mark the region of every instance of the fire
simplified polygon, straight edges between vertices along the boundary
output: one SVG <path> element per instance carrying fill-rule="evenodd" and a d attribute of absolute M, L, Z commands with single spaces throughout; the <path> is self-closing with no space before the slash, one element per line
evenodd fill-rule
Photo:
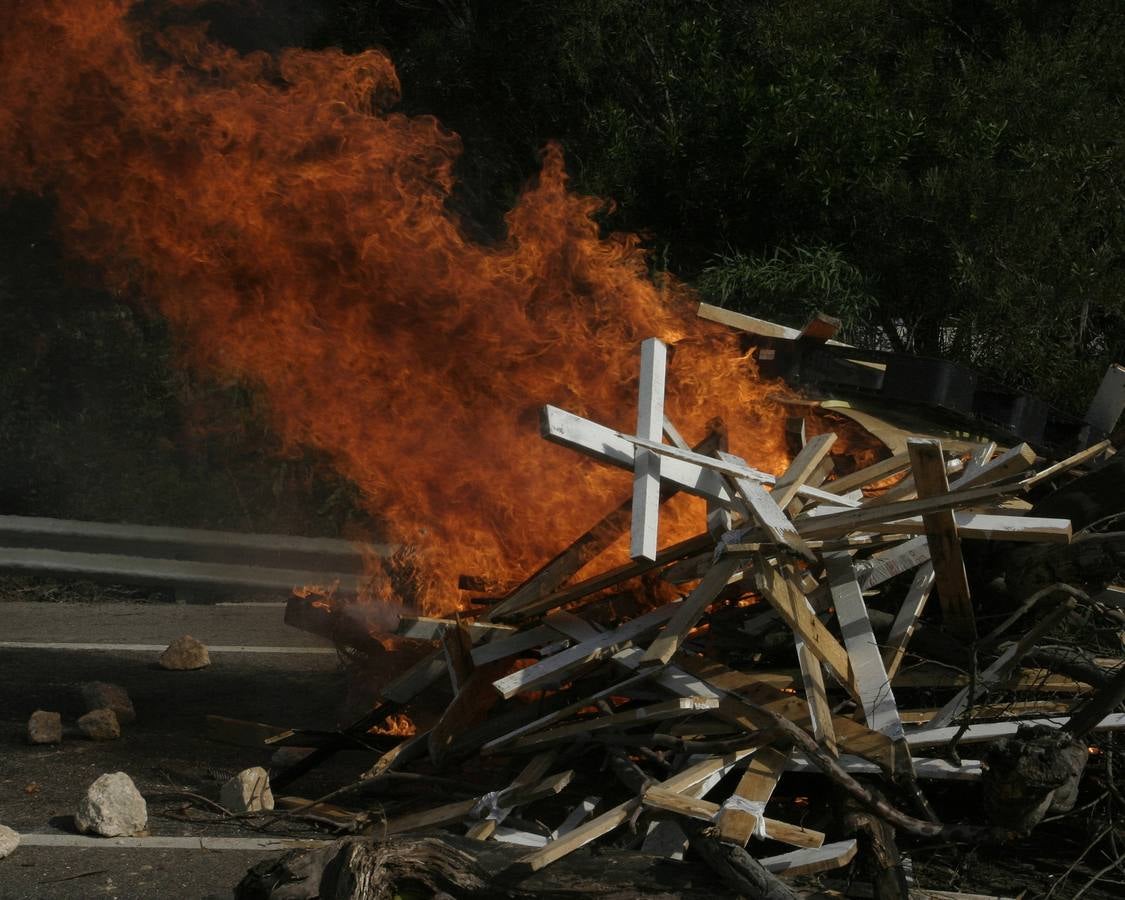
<path fill-rule="evenodd" d="M 644 252 L 632 235 L 602 236 L 592 217 L 602 202 L 569 192 L 561 149 L 547 146 L 541 172 L 506 216 L 507 235 L 490 245 L 471 240 L 448 207 L 461 141 L 433 118 L 393 112 L 401 89 L 390 58 L 374 50 L 350 57 L 334 50 L 241 55 L 210 40 L 202 27 L 156 30 L 125 0 L 41 0 L 5 3 L 0 11 L 0 191 L 50 193 L 57 205 L 57 229 L 73 256 L 98 268 L 112 289 L 143 298 L 171 322 L 187 365 L 255 384 L 271 407 L 275 428 L 289 446 L 319 447 L 361 490 L 368 506 L 386 522 L 386 539 L 411 547 L 410 604 L 429 613 L 457 607 L 459 574 L 518 581 L 629 494 L 629 479 L 539 438 L 536 411 L 549 402 L 630 432 L 634 426 L 638 344 L 653 335 L 673 344 L 667 412 L 690 441 L 700 438 L 710 417 L 724 417 L 736 451 L 758 467 L 778 472 L 786 463 L 781 408 L 768 401 L 753 364 L 722 327 L 699 321 L 684 287 L 648 278 Z M 698 507 L 665 516 L 667 542 L 700 529 Z M 392 572 L 385 592 L 400 594 Z"/>
<path fill-rule="evenodd" d="M 390 714 L 381 725 L 372 729 L 373 733 L 395 736 L 409 737 L 415 735 L 417 731 L 415 723 L 405 714 Z"/>

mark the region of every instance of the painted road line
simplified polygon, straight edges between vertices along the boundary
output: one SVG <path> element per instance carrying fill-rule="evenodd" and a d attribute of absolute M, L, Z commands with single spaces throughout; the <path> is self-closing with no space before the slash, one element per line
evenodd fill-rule
<path fill-rule="evenodd" d="M 7 649 L 62 650 L 87 651 L 162 652 L 167 648 L 168 644 L 126 644 L 104 643 L 49 642 L 13 641 L 0 641 L 0 648 Z M 334 655 L 338 652 L 332 647 L 307 646 L 255 646 L 233 645 L 206 645 L 209 653 L 280 654 L 311 654 Z"/>
<path fill-rule="evenodd" d="M 20 846 L 97 848 L 110 849 L 132 848 L 137 849 L 178 849 L 242 851 L 272 851 L 319 847 L 333 842 L 329 840 L 315 839 L 221 837 L 158 836 L 150 837 L 91 837 L 83 835 L 26 833 L 20 835 Z"/>

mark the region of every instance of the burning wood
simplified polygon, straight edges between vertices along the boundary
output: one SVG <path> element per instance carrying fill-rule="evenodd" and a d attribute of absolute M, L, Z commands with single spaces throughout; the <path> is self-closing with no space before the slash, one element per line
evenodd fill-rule
<path fill-rule="evenodd" d="M 781 475 L 774 477 L 713 446 L 687 450 L 672 421 L 661 427 L 672 443 L 660 443 L 664 358 L 658 342 L 645 342 L 638 435 L 625 434 L 551 406 L 543 411 L 543 436 L 614 466 L 635 469 L 634 496 L 475 621 L 402 618 L 397 633 L 442 641 L 443 647 L 382 689 L 383 703 L 333 743 L 319 744 L 319 760 L 413 708 L 432 685 L 452 687 L 455 698 L 437 723 L 386 752 L 357 789 L 388 775 L 459 770 L 468 778 L 500 778 L 463 801 L 395 813 L 354 826 L 393 858 L 406 844 L 389 836 L 441 826 L 527 850 L 466 857 L 491 861 L 487 879 L 510 887 L 551 866 L 561 867 L 560 884 L 573 876 L 575 850 L 628 829 L 647 851 L 681 857 L 688 844 L 718 882 L 755 896 L 789 896 L 770 872 L 789 878 L 847 864 L 864 847 L 878 896 L 892 896 L 904 884 L 896 838 L 999 843 L 1018 841 L 1063 790 L 1071 805 L 1081 769 L 1066 761 L 1067 780 L 1023 785 L 1020 773 L 1040 770 L 1022 760 L 1045 741 L 1083 747 L 1086 734 L 1123 729 L 1121 676 L 1100 678 L 1090 701 L 995 703 L 1032 687 L 1020 663 L 1076 613 L 1081 598 L 1043 590 L 1010 615 L 974 597 L 961 543 L 985 541 L 1069 542 L 1071 522 L 987 505 L 1020 495 L 1049 477 L 1114 450 L 1109 444 L 1028 475 L 1034 456 L 1025 445 L 1003 452 L 984 445 L 954 478 L 938 440 L 911 439 L 906 453 L 830 482 L 823 462 L 834 437 L 825 434 L 810 441 Z M 659 548 L 661 496 L 670 487 L 696 494 L 729 514 L 730 528 Z M 980 779 L 993 760 L 1003 761 L 983 797 L 1008 798 L 967 823 L 943 822 L 933 808 L 932 784 Z M 644 606 L 606 601 L 606 592 L 642 575 L 692 581 L 684 597 Z M 579 568 L 631 529 L 634 561 L 566 586 Z M 796 807 L 774 799 L 788 772 L 821 773 L 823 787 Z M 912 643 L 944 662 L 969 660 L 967 680 L 946 669 L 921 686 Z M 343 844 L 336 865 L 372 871 L 355 844 Z M 893 497 L 860 490 L 898 471 L 906 473 Z M 786 643 L 796 652 L 799 672 L 774 666 Z M 962 759 L 955 748 L 999 743 L 979 759 Z M 1015 815 L 1008 801 L 1023 790 L 1031 813 Z M 846 822 L 833 818 L 829 801 L 846 796 Z M 763 840 L 797 849 L 745 853 Z M 494 767 L 499 761 L 521 771 L 509 782 Z M 1018 640 L 1000 643 L 1017 621 L 1026 625 Z M 914 708 L 922 696 L 940 698 L 939 709 Z M 604 766 L 621 786 L 588 776 Z M 564 797 L 587 797 L 592 789 L 600 796 L 570 808 Z M 449 837 L 448 848 L 474 847 Z M 936 589 L 938 607 L 925 603 Z"/>

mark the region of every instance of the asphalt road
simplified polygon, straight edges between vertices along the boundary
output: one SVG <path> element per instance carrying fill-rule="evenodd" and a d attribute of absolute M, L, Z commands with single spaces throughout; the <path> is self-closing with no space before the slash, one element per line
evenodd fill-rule
<path fill-rule="evenodd" d="M 269 751 L 218 743 L 205 735 L 205 719 L 208 713 L 284 726 L 332 728 L 355 713 L 340 706 L 355 685 L 322 641 L 284 625 L 282 605 L 195 606 L 152 603 L 80 603 L 0 602 L 0 822 L 23 833 L 73 834 L 71 818 L 86 787 L 103 772 L 126 771 L 145 794 L 189 791 L 217 800 L 221 783 L 244 767 L 268 764 Z M 127 849 L 23 846 L 0 864 L 0 900 L 31 898 L 227 898 L 246 868 L 269 853 L 246 851 Z M 83 712 L 77 686 L 92 679 L 117 683 L 128 689 L 139 717 L 118 742 L 97 743 L 82 738 L 73 722 Z M 211 646 L 280 648 L 273 652 L 215 651 L 210 668 L 192 672 L 171 672 L 158 668 L 156 650 L 44 649 L 41 644 L 163 645 L 187 632 Z M 149 832 L 153 835 L 255 836 L 257 832 L 212 819 L 174 796 L 149 801 Z M 371 759 L 342 753 L 335 761 L 292 786 L 291 793 L 315 797 L 355 778 Z M 60 746 L 31 746 L 26 743 L 26 721 L 36 708 L 61 712 L 66 736 Z M 289 830 L 293 836 L 324 836 L 299 825 Z"/>

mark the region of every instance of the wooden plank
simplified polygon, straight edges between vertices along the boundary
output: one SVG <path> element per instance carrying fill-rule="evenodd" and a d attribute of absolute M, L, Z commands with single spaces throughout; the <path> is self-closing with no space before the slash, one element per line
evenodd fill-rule
<path fill-rule="evenodd" d="M 891 549 L 877 552 L 867 559 L 857 564 L 857 574 L 861 587 L 866 590 L 874 587 L 894 577 L 928 562 L 931 558 L 927 539 L 923 536 L 905 542 Z"/>
<path fill-rule="evenodd" d="M 649 647 L 642 660 L 642 666 L 666 665 L 678 651 L 683 641 L 702 616 L 707 608 L 719 595 L 729 582 L 744 566 L 744 561 L 733 558 L 723 558 L 714 564 L 688 596 L 678 607 L 658 636 Z"/>
<path fill-rule="evenodd" d="M 535 747 L 560 741 L 573 741 L 576 735 L 584 735 L 607 729 L 629 726 L 650 721 L 655 722 L 670 718 L 677 718 L 718 709 L 719 702 L 716 698 L 698 697 L 683 697 L 638 708 L 596 717 L 534 733 L 516 739 L 512 746 L 522 748 Z"/>
<path fill-rule="evenodd" d="M 809 875 L 847 865 L 855 857 L 857 850 L 857 843 L 853 838 L 845 841 L 825 845 L 815 849 L 805 849 L 765 858 L 759 860 L 760 864 L 773 874 L 785 877 L 795 877 L 799 875 Z"/>
<path fill-rule="evenodd" d="M 816 559 L 785 514 L 760 482 L 741 476 L 731 476 L 738 494 L 747 505 L 755 521 L 764 529 L 770 540 L 788 547 L 794 552 L 814 563 Z M 733 455 L 719 451 L 717 455 L 721 460 L 744 466 L 746 461 Z"/>
<path fill-rule="evenodd" d="M 648 450 L 638 448 L 635 452 L 630 555 L 633 559 L 655 560 L 657 549 L 659 509 L 661 496 L 661 457 Z M 651 338 L 642 342 L 637 425 L 637 435 L 659 443 L 663 432 L 664 418 L 664 400 L 667 354 L 667 346 L 659 339 Z"/>
<path fill-rule="evenodd" d="M 706 303 L 700 302 L 697 312 L 699 317 L 748 333 L 763 337 L 778 338 L 789 340 L 797 340 L 802 332 L 796 329 Z M 850 346 L 830 339 L 826 343 L 836 346 Z"/>
<path fill-rule="evenodd" d="M 885 734 L 894 741 L 903 738 L 903 730 L 896 703 L 871 625 L 861 590 L 856 580 L 850 557 L 846 555 L 831 555 L 826 558 L 827 577 L 845 645 L 850 660 L 865 717 L 870 728 Z"/>
<path fill-rule="evenodd" d="M 596 704 L 598 700 L 625 693 L 629 688 L 646 680 L 649 676 L 650 672 L 641 672 L 614 684 L 563 708 L 547 714 L 535 720 L 483 745 L 481 753 L 487 755 L 502 750 L 523 735 L 532 733 L 564 720 L 575 713 L 585 708 Z"/>
<path fill-rule="evenodd" d="M 1112 447 L 1112 443 L 1108 439 L 1099 442 L 1047 468 L 1024 480 L 1021 484 L 1025 489 L 1029 489 L 1063 472 L 1080 465 L 1096 457 Z"/>
<path fill-rule="evenodd" d="M 651 786 L 642 794 L 642 802 L 645 807 L 665 811 L 695 819 L 710 822 L 719 815 L 721 808 L 719 804 L 696 798 L 658 786 Z M 825 835 L 821 832 L 764 817 L 765 837 L 798 847 L 813 848 L 822 846 Z"/>
<path fill-rule="evenodd" d="M 779 476 L 773 486 L 771 495 L 777 506 L 784 510 L 797 495 L 798 488 L 809 481 L 828 455 L 838 437 L 833 433 L 825 433 L 808 440 L 783 474 Z"/>
<path fill-rule="evenodd" d="M 763 680 L 756 674 L 729 669 L 717 662 L 681 654 L 677 666 L 670 666 L 658 674 L 655 681 L 680 695 L 697 694 L 705 697 L 709 689 L 728 701 L 737 702 L 744 700 L 783 716 L 806 730 L 811 730 L 811 715 L 807 702 Z M 841 750 L 855 754 L 878 764 L 888 773 L 909 772 L 909 759 L 898 744 L 883 734 L 845 717 L 835 716 L 831 721 Z M 764 719 L 750 707 L 739 708 L 723 704 L 716 714 L 732 724 L 745 728 L 762 728 Z M 623 654 L 614 659 L 629 665 Z"/>
<path fill-rule="evenodd" d="M 456 624 L 454 619 L 420 616 L 401 616 L 394 634 L 398 636 L 416 640 L 440 640 L 443 630 Z M 474 644 L 491 638 L 511 635 L 516 629 L 512 626 L 488 622 L 474 621 L 468 625 Z"/>
<path fill-rule="evenodd" d="M 728 801 L 722 805 L 716 819 L 716 825 L 720 839 L 744 846 L 755 833 L 765 837 L 765 827 L 759 827 L 764 818 L 764 810 L 789 760 L 789 754 L 767 746 L 759 751 L 751 759 L 734 792 L 740 802 L 732 804 Z"/>
<path fill-rule="evenodd" d="M 822 344 L 833 338 L 842 326 L 841 320 L 818 310 L 809 321 L 803 326 L 798 335 L 798 339 Z"/>
<path fill-rule="evenodd" d="M 552 751 L 536 754 L 514 778 L 507 790 L 513 793 L 536 784 L 544 778 L 556 759 L 557 754 Z M 495 812 L 490 813 L 487 817 L 476 822 L 467 830 L 466 837 L 478 840 L 486 840 L 493 835 L 497 827 L 515 806 L 497 806 Z"/>
<path fill-rule="evenodd" d="M 966 642 L 976 640 L 976 627 L 970 589 L 961 550 L 955 519 L 951 510 L 926 513 L 924 517 L 929 549 L 935 572 L 935 584 L 946 629 Z M 920 500 L 953 496 L 948 493 L 948 485 L 940 442 L 932 439 L 910 438 L 907 443 Z"/>
<path fill-rule="evenodd" d="M 827 666 L 832 674 L 858 701 L 862 702 L 851 663 L 845 649 L 816 617 L 807 599 L 795 583 L 793 572 L 785 565 L 775 566 L 768 563 L 764 557 L 758 557 L 753 568 L 755 582 L 762 594 L 795 633 L 799 635 L 814 655 Z"/>
<path fill-rule="evenodd" d="M 554 840 L 548 842 L 545 846 L 520 860 L 520 865 L 531 871 L 538 871 L 544 867 L 612 831 L 625 822 L 641 804 L 640 798 L 632 798 L 608 810 L 595 818 Z"/>
<path fill-rule="evenodd" d="M 655 561 L 631 561 L 557 591 L 511 612 L 504 614 L 504 618 L 514 621 L 523 621 L 563 605 L 570 604 L 680 559 L 685 556 L 707 550 L 714 546 L 714 541 L 709 534 L 704 533 L 669 546 L 658 552 Z"/>
<path fill-rule="evenodd" d="M 954 511 L 953 518 L 959 536 L 963 539 L 976 539 L 1044 543 L 1070 543 L 1073 536 L 1070 519 L 1050 518 L 961 511 Z M 865 530 L 872 533 L 901 534 L 915 535 L 928 533 L 923 517 L 912 517 L 865 526 Z"/>
<path fill-rule="evenodd" d="M 635 448 L 640 442 L 627 440 L 625 436 L 618 432 L 550 405 L 541 408 L 540 434 L 547 440 L 578 451 L 601 461 L 632 471 L 634 466 Z M 661 461 L 661 476 L 664 481 L 673 483 L 687 492 L 731 506 L 737 502 L 719 474 L 711 469 L 675 458 L 668 458 Z M 664 446 L 654 442 L 647 442 L 647 450 Z"/>
<path fill-rule="evenodd" d="M 560 679 L 587 664 L 610 656 L 668 620 L 675 614 L 680 604 L 672 603 L 651 611 L 595 638 L 583 641 L 563 651 L 496 681 L 492 684 L 503 697 L 508 698 L 543 684 Z"/>
<path fill-rule="evenodd" d="M 952 482 L 952 488 L 959 490 L 1004 480 L 1026 471 L 1036 460 L 1037 456 L 1034 450 L 1025 442 L 1009 449 L 994 459 L 982 463 L 972 462 L 960 476 Z"/>
<path fill-rule="evenodd" d="M 935 582 L 935 577 L 932 563 L 926 562 L 919 568 L 893 623 L 889 633 L 883 657 L 887 678 L 893 681 L 905 657 L 907 645 L 915 630 Z"/>
<path fill-rule="evenodd" d="M 1004 722 L 971 724 L 959 737 L 959 744 L 983 742 L 1014 735 L 1021 725 L 1040 725 L 1059 729 L 1066 720 L 1066 715 L 1055 718 L 1045 718 L 1041 717 L 1009 720 Z M 907 735 L 907 742 L 912 749 L 921 749 L 948 744 L 961 729 L 957 726 L 949 726 L 944 728 L 914 732 Z M 1107 716 L 1100 721 L 1095 730 L 1119 731 L 1125 729 L 1125 714 L 1118 713 Z"/>
<path fill-rule="evenodd" d="M 854 490 L 882 480 L 907 469 L 910 465 L 909 453 L 901 452 L 848 475 L 840 477 L 829 483 L 824 488 L 828 493 L 842 495 Z"/>
<path fill-rule="evenodd" d="M 811 731 L 815 739 L 829 754 L 836 756 L 839 752 L 822 664 L 799 634 L 794 634 L 795 644 L 801 675 L 801 679 L 811 718 Z"/>
<path fill-rule="evenodd" d="M 557 632 L 544 624 L 516 633 L 483 643 L 485 632 L 480 632 L 482 642 L 473 647 L 471 655 L 474 665 L 481 666 L 556 640 Z M 444 659 L 440 652 L 435 652 L 417 663 L 381 689 L 381 696 L 386 700 L 401 704 L 407 703 L 436 680 L 446 671 Z M 478 633 L 470 631 L 471 635 L 475 641 Z"/>
<path fill-rule="evenodd" d="M 985 500 L 991 500 L 1002 495 L 1016 493 L 1023 489 L 1021 485 L 990 485 L 983 487 L 880 505 L 873 505 L 839 512 L 833 511 L 802 514 L 794 523 L 799 533 L 805 538 L 830 537 L 862 529 L 871 525 L 901 520 L 915 516 L 949 511 L 958 508 L 976 505 Z M 945 471 L 939 460 L 940 474 L 944 483 Z"/>
<path fill-rule="evenodd" d="M 660 455 L 687 465 L 693 465 L 732 477 L 744 477 L 765 484 L 772 485 L 776 483 L 776 477 L 747 465 L 743 462 L 731 462 L 699 454 L 639 437 L 617 433 L 618 437 L 628 443 L 651 450 Z M 806 485 L 798 485 L 798 493 L 802 496 L 844 506 L 859 506 L 859 502 Z"/>
<path fill-rule="evenodd" d="M 472 641 L 468 628 L 458 620 L 449 628 L 443 631 L 441 637 L 442 648 L 454 693 L 458 692 L 472 674 L 475 668 L 471 655 L 472 651 Z"/>
<path fill-rule="evenodd" d="M 943 759 L 915 758 L 913 762 L 915 777 L 934 780 L 978 780 L 983 774 L 983 764 L 978 760 L 962 760 L 958 765 Z M 846 754 L 839 757 L 838 764 L 851 774 L 864 775 L 883 775 L 883 771 L 878 765 L 855 755 Z M 788 760 L 786 770 L 806 774 L 817 774 L 822 771 L 817 764 L 800 752 L 796 752 Z"/>

